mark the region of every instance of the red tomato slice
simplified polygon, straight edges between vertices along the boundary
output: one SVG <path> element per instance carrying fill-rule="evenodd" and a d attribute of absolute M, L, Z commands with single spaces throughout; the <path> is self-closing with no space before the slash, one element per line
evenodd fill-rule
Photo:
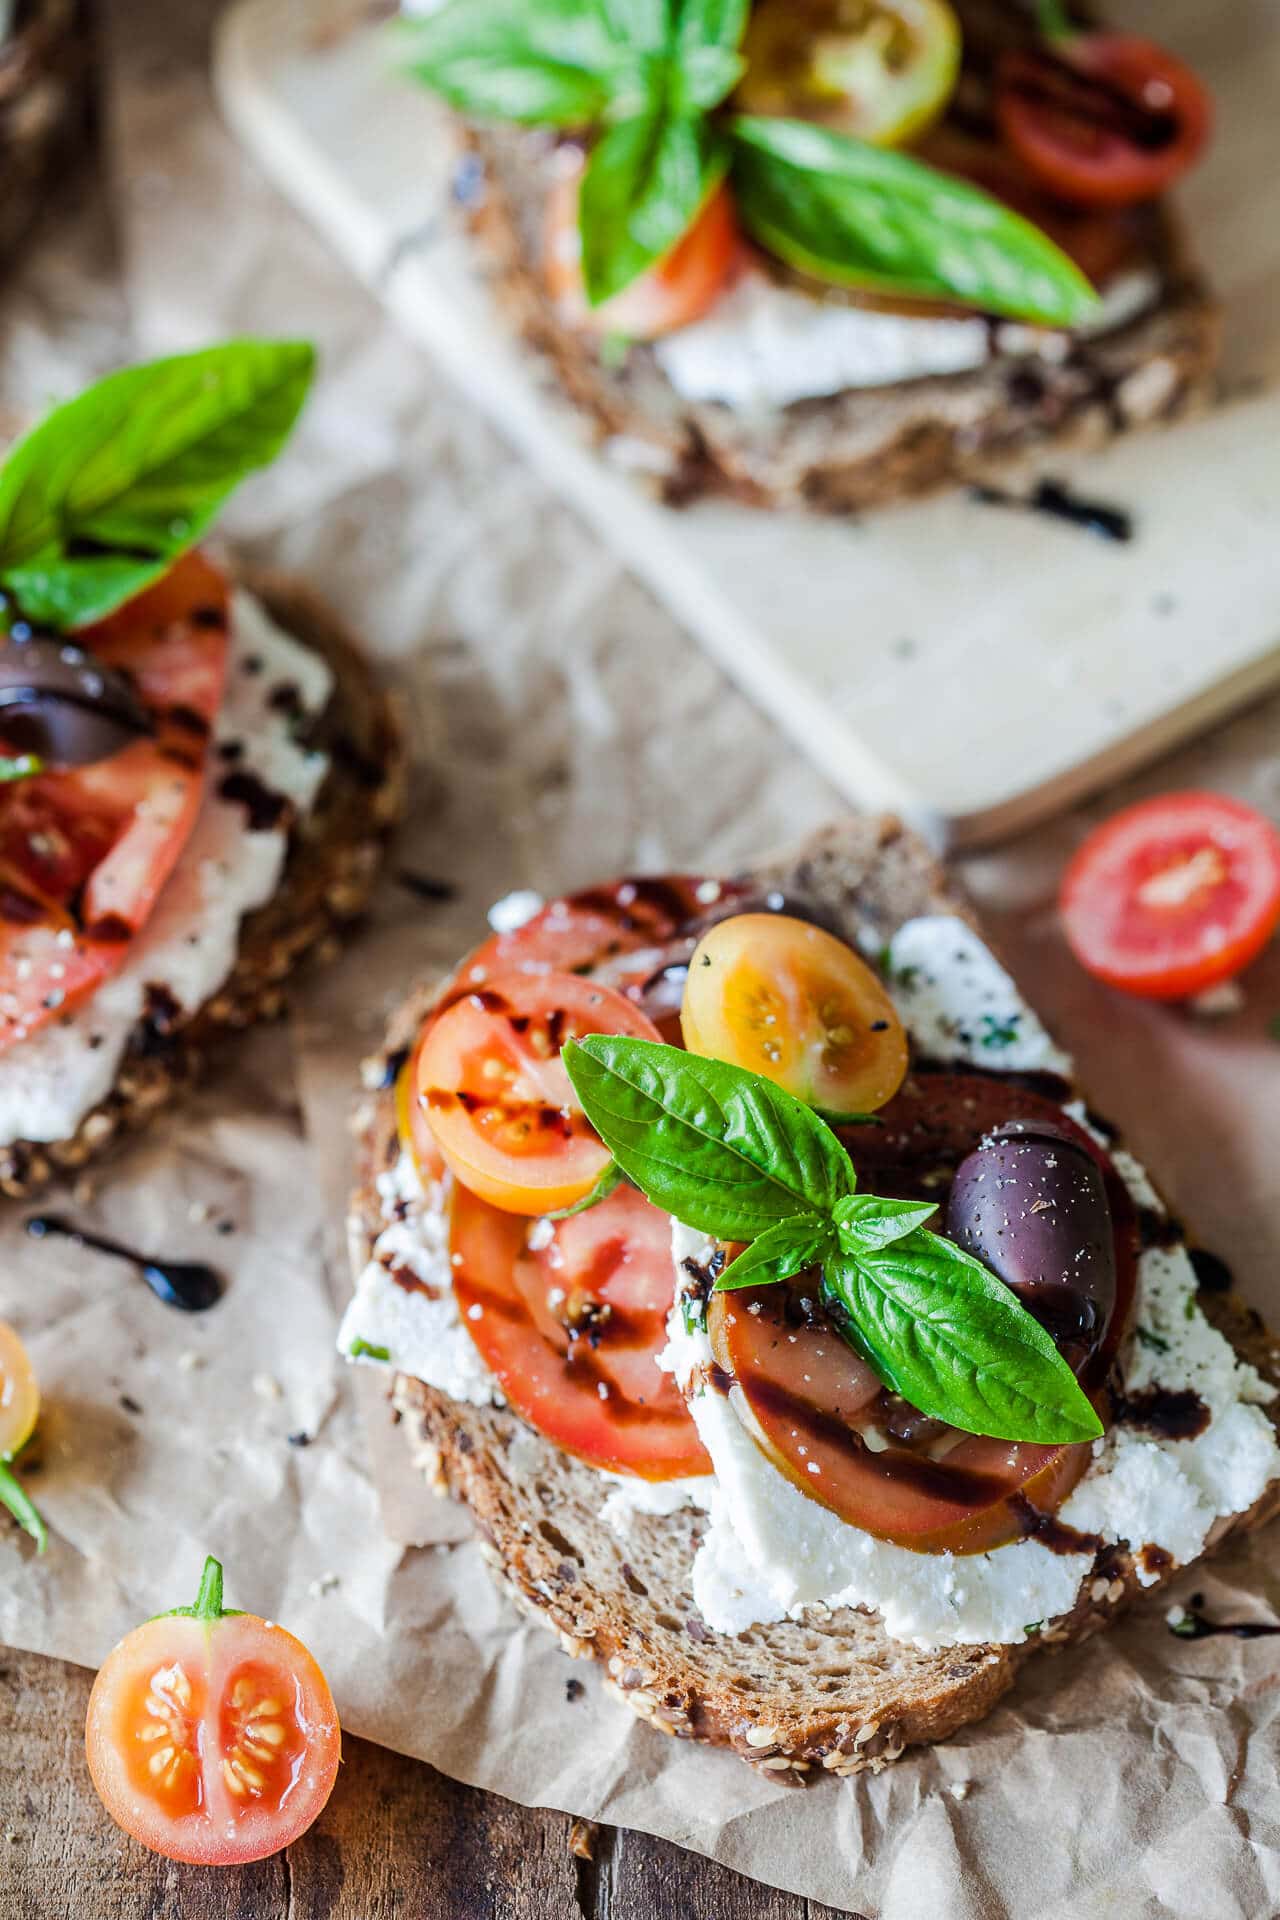
<path fill-rule="evenodd" d="M 617 991 L 577 975 L 552 971 L 536 975 L 510 972 L 491 975 L 487 985 L 454 1002 L 430 1025 L 417 1057 L 417 1095 L 443 1158 L 462 1185 L 499 1207 L 521 1214 L 540 1214 L 567 1206 L 588 1194 L 611 1157 L 586 1120 L 559 1055 L 564 1041 L 595 1032 L 659 1039 L 653 1023 Z"/>
<path fill-rule="evenodd" d="M 1060 903 L 1067 937 L 1080 963 L 1107 983 L 1146 998 L 1180 1000 L 1235 976 L 1260 953 L 1280 923 L 1280 832 L 1255 810 L 1218 794 L 1193 791 L 1162 796 L 1125 810 L 1089 836 L 1071 861 L 1062 880 Z"/>
<path fill-rule="evenodd" d="M 628 1186 L 620 1186 L 605 1200 L 577 1216 L 536 1225 L 493 1207 L 460 1187 L 454 1194 L 451 1225 L 455 1291 L 466 1328 L 511 1405 L 546 1437 L 591 1465 L 656 1481 L 712 1471 L 681 1394 L 655 1361 L 666 1342 L 666 1322 L 674 1287 L 669 1217 Z"/>
<path fill-rule="evenodd" d="M 998 73 L 996 115 L 1004 139 L 1036 178 L 1061 199 L 1087 207 L 1125 207 L 1156 198 L 1195 163 L 1211 133 L 1212 101 L 1198 78 L 1181 60 L 1149 40 L 1131 35 L 1095 33 L 1075 35 L 1038 49 L 1012 51 L 1002 59 Z"/>
<path fill-rule="evenodd" d="M 544 249 L 544 273 L 549 292 L 569 324 L 603 336 L 649 341 L 703 317 L 719 296 L 746 255 L 727 185 L 715 188 L 690 228 L 661 260 L 611 299 L 595 309 L 588 305 L 582 279 L 578 207 L 583 158 L 568 147 L 562 150 L 563 170 L 548 200 Z"/>
<path fill-rule="evenodd" d="M 157 726 L 155 738 L 135 742 L 104 762 L 60 772 L 53 771 L 0 787 L 0 885 L 5 903 L 0 940 L 0 1051 L 32 1033 L 96 990 L 125 961 L 131 937 L 144 925 L 194 825 L 202 797 L 207 738 L 222 695 L 228 642 L 228 589 L 225 577 L 198 553 L 186 555 L 164 579 L 105 621 L 77 633 L 77 643 L 131 674 Z"/>
<path fill-rule="evenodd" d="M 221 1570 L 211 1561 L 200 1593 L 203 1600 L 216 1569 L 216 1607 L 189 1609 L 150 1620 L 125 1637 L 109 1655 L 95 1681 L 88 1708 L 86 1751 L 94 1786 L 113 1820 L 142 1844 L 171 1859 L 206 1865 L 243 1864 L 286 1848 L 314 1822 L 331 1794 L 340 1760 L 340 1727 L 329 1686 L 310 1652 L 287 1630 L 253 1615 L 221 1613 Z"/>

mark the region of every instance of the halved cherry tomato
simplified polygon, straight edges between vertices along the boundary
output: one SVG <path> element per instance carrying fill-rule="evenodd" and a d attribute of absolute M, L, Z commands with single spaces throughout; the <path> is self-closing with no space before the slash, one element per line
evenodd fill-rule
<path fill-rule="evenodd" d="M 741 1417 L 768 1456 L 810 1497 L 877 1536 L 920 1551 L 980 1552 L 1009 1541 L 1062 1503 L 1092 1457 L 1088 1443 L 1058 1447 L 999 1441 L 968 1435 L 926 1419 L 901 1399 L 881 1390 L 874 1374 L 837 1333 L 820 1304 L 816 1281 L 712 1295 L 707 1328 Z M 1047 1096 L 1001 1078 L 967 1073 L 914 1073 L 879 1115 L 881 1124 L 841 1135 L 869 1189 L 895 1197 L 928 1197 L 943 1204 L 956 1169 L 987 1135 L 1014 1122 L 1050 1130 L 1090 1156 L 1102 1173 L 1110 1210 L 1114 1252 L 1114 1303 L 1089 1340 L 1068 1357 L 1089 1397 L 1103 1407 L 1112 1359 L 1130 1323 L 1140 1238 L 1132 1200 L 1105 1151 Z"/>
<path fill-rule="evenodd" d="M 600 335 L 639 341 L 649 341 L 701 318 L 720 296 L 744 253 L 729 188 L 717 185 L 687 231 L 664 257 L 607 302 L 594 308 L 588 303 L 583 285 L 578 207 L 583 157 L 572 148 L 562 149 L 562 170 L 548 200 L 544 244 L 544 275 L 548 290 L 568 325 Z"/>
<path fill-rule="evenodd" d="M 190 552 L 158 583 L 106 620 L 77 633 L 77 642 L 112 666 L 128 669 L 156 723 L 156 737 L 134 742 L 107 760 L 61 772 L 53 771 L 0 787 L 0 884 L 6 902 L 0 929 L 0 1051 L 61 1015 L 99 987 L 127 958 L 132 936 L 145 924 L 194 826 L 200 806 L 208 735 L 221 698 L 227 654 L 227 581 L 202 555 Z"/>
<path fill-rule="evenodd" d="M 444 1160 L 462 1185 L 499 1207 L 520 1214 L 540 1214 L 570 1205 L 588 1193 L 611 1157 L 585 1118 L 559 1055 L 564 1041 L 594 1032 L 658 1039 L 657 1028 L 617 991 L 576 975 L 554 972 L 534 976 L 509 972 L 491 976 L 487 985 L 452 1003 L 429 1027 L 418 1057 L 417 1095 Z"/>
<path fill-rule="evenodd" d="M 529 1221 L 490 1206 L 463 1188 L 455 1190 L 451 1219 L 454 1284 L 463 1322 L 511 1405 L 558 1446 L 593 1465 L 655 1481 L 711 1471 L 679 1389 L 655 1362 L 666 1341 L 666 1319 L 673 1293 L 670 1219 L 625 1184 L 596 1206 L 559 1222 Z"/>
<path fill-rule="evenodd" d="M 907 1071 L 908 1050 L 901 1022 L 879 978 L 846 944 L 813 924 L 779 914 L 743 914 L 721 921 L 702 938 L 690 963 L 681 1019 L 689 1050 L 762 1074 L 809 1104 L 837 1113 L 873 1112 L 893 1096 Z"/>
<path fill-rule="evenodd" d="M 25 1488 L 11 1470 L 11 1463 L 28 1442 L 36 1427 L 40 1403 L 39 1390 L 28 1354 L 15 1329 L 0 1321 L 0 1506 L 6 1507 L 21 1527 L 34 1538 L 41 1553 L 47 1544 L 47 1529 Z"/>
<path fill-rule="evenodd" d="M 126 1636 L 105 1660 L 90 1695 L 85 1748 L 94 1786 L 113 1820 L 140 1843 L 170 1859 L 208 1865 L 242 1864 L 281 1851 L 311 1826 L 331 1795 L 340 1759 L 340 1729 L 330 1689 L 311 1653 L 285 1629 L 251 1614 L 222 1611 L 222 1568 L 209 1559 L 195 1606 L 153 1618 Z"/>
<path fill-rule="evenodd" d="M 1012 51 L 1004 56 L 998 70 L 996 114 L 1003 137 L 1033 175 L 1062 200 L 1088 207 L 1125 207 L 1155 198 L 1182 176 L 1198 158 L 1209 137 L 1213 114 L 1209 95 L 1195 74 L 1173 54 L 1141 36 L 1104 33 L 1072 33 L 1055 37 L 1042 48 Z"/>
<path fill-rule="evenodd" d="M 748 70 L 738 89 L 737 102 L 746 113 L 806 117 L 877 145 L 900 145 L 922 131 L 943 111 L 955 88 L 961 57 L 961 26 L 948 0 L 761 0 L 752 11 L 743 48 Z"/>
<path fill-rule="evenodd" d="M 1259 954 L 1280 924 L 1280 834 L 1268 820 L 1248 806 L 1214 793 L 1192 791 L 1161 796 L 1123 811 L 1085 839 L 1063 876 L 1060 901 L 1066 935 L 1077 957 L 1088 970 L 1110 984 L 1145 998 L 1181 1000 L 1235 976 Z"/>

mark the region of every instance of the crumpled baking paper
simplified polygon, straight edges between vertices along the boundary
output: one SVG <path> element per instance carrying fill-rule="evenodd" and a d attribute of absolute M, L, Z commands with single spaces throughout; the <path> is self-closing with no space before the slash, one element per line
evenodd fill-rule
<path fill-rule="evenodd" d="M 512 1798 L 650 1830 L 779 1886 L 884 1920 L 1122 1916 L 1255 1917 L 1280 1909 L 1280 1640 L 1180 1642 L 1163 1625 L 1168 1603 L 1198 1590 L 1220 1618 L 1272 1618 L 1280 1602 L 1275 1536 L 1234 1551 L 1082 1649 L 1037 1662 L 990 1720 L 875 1777 L 787 1791 L 722 1753 L 664 1740 L 604 1697 L 590 1668 L 570 1669 L 550 1634 L 514 1614 L 484 1573 L 463 1513 L 422 1495 L 377 1381 L 343 1368 L 331 1346 L 349 1284 L 342 1239 L 358 1061 L 413 978 L 445 967 L 483 932 L 485 904 L 514 885 L 555 889 L 635 866 L 729 867 L 808 831 L 838 810 L 834 797 L 582 528 L 445 389 L 239 155 L 213 114 L 204 75 L 209 9 L 120 0 L 107 10 L 109 181 L 33 251 L 3 304 L 0 407 L 8 423 L 123 357 L 201 343 L 234 330 L 306 331 L 322 344 L 324 377 L 290 453 L 238 499 L 228 525 L 254 557 L 299 569 L 347 616 L 408 702 L 417 771 L 412 809 L 392 867 L 456 887 L 454 898 L 429 903 L 389 876 L 368 930 L 300 995 L 291 1022 L 227 1050 L 226 1069 L 108 1169 L 56 1199 L 83 1224 L 153 1252 L 214 1260 L 230 1282 L 222 1304 L 198 1319 L 166 1310 L 122 1263 L 23 1234 L 24 1207 L 0 1219 L 0 1308 L 30 1343 L 46 1394 L 36 1491 L 54 1536 L 45 1561 L 0 1533 L 0 1638 L 91 1665 L 140 1617 L 192 1597 L 205 1552 L 225 1560 L 230 1600 L 288 1622 L 326 1666 L 347 1728 Z M 967 865 L 965 876 L 1031 996 L 1079 1054 L 1087 1084 L 1264 1313 L 1280 1318 L 1280 1049 L 1267 1026 L 1280 1010 L 1280 953 L 1274 950 L 1248 976 L 1246 1011 L 1218 1025 L 1123 1002 L 1086 980 L 1065 954 L 1050 905 L 1061 862 L 1088 824 L 1080 814 Z M 1176 784 L 1221 785 L 1280 817 L 1280 701 L 1271 701 L 1106 802 Z M 583 1698 L 566 1699 L 570 1671 L 587 1679 Z"/>

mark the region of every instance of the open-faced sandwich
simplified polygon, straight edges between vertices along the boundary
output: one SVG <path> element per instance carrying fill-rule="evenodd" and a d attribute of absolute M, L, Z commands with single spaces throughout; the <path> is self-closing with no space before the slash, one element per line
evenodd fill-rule
<path fill-rule="evenodd" d="M 50 415 L 12 450 L 0 470 L 0 587 L 5 629 L 0 652 L 0 1191 L 18 1197 L 97 1155 L 122 1131 L 148 1118 L 193 1074 L 222 1031 L 280 1011 L 284 980 L 299 958 L 363 909 L 399 798 L 402 759 L 394 724 L 355 647 L 307 594 L 285 581 L 237 582 L 195 546 L 237 480 L 275 456 L 306 394 L 314 357 L 306 343 L 243 341 L 118 372 Z"/>
<path fill-rule="evenodd" d="M 495 931 L 440 990 L 411 997 L 372 1068 L 351 1230 L 357 1286 L 339 1337 L 348 1357 L 389 1369 L 424 1471 L 468 1502 L 495 1570 L 574 1655 L 595 1655 L 626 1703 L 664 1732 L 724 1744 L 787 1780 L 877 1767 L 986 1713 L 1033 1653 L 1077 1640 L 1280 1504 L 1280 1454 L 1273 1422 L 1280 1349 L 1233 1293 L 1222 1261 L 1195 1247 L 1111 1128 L 1081 1102 L 1066 1059 L 915 840 L 892 821 L 853 820 L 745 878 L 626 880 L 544 905 L 515 895 L 494 912 Z"/>
<path fill-rule="evenodd" d="M 1173 415 L 1204 391 L 1216 355 L 1217 320 L 1160 196 L 1200 154 L 1211 120 L 1207 93 L 1184 63 L 1146 39 L 1097 30 L 1054 0 L 647 0 L 629 7 L 588 0 L 405 0 L 426 17 L 404 27 L 406 65 L 459 113 L 467 147 L 454 189 L 516 326 L 543 352 L 613 459 L 647 477 L 673 502 L 725 491 L 747 501 L 852 511 L 979 475 L 995 456 L 1017 447 L 1104 434 Z"/>

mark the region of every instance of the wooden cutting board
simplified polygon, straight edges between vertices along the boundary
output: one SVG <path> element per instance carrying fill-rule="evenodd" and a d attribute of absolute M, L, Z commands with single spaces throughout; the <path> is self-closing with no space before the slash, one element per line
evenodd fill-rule
<path fill-rule="evenodd" d="M 1125 440 L 1090 458 L 1047 455 L 1015 476 L 1018 487 L 1050 474 L 1134 515 L 1133 543 L 1113 545 L 1075 527 L 950 495 L 850 522 L 715 503 L 682 510 L 662 508 L 586 446 L 581 425 L 501 326 L 448 205 L 453 154 L 438 104 L 395 71 L 384 22 L 350 0 L 238 0 L 222 20 L 214 68 L 225 115 L 267 171 L 351 263 L 406 332 L 426 349 L 808 755 L 856 804 L 897 806 L 938 839 L 968 844 L 1016 831 L 1204 728 L 1280 679 L 1280 228 L 1273 197 L 1280 168 L 1280 6 L 1276 0 L 1168 0 L 1157 27 L 1214 86 L 1220 125 L 1211 158 L 1188 185 L 1184 207 L 1200 255 L 1227 304 L 1225 403 L 1208 418 Z M 1150 9 L 1129 2 L 1130 24 L 1150 27 Z"/>

